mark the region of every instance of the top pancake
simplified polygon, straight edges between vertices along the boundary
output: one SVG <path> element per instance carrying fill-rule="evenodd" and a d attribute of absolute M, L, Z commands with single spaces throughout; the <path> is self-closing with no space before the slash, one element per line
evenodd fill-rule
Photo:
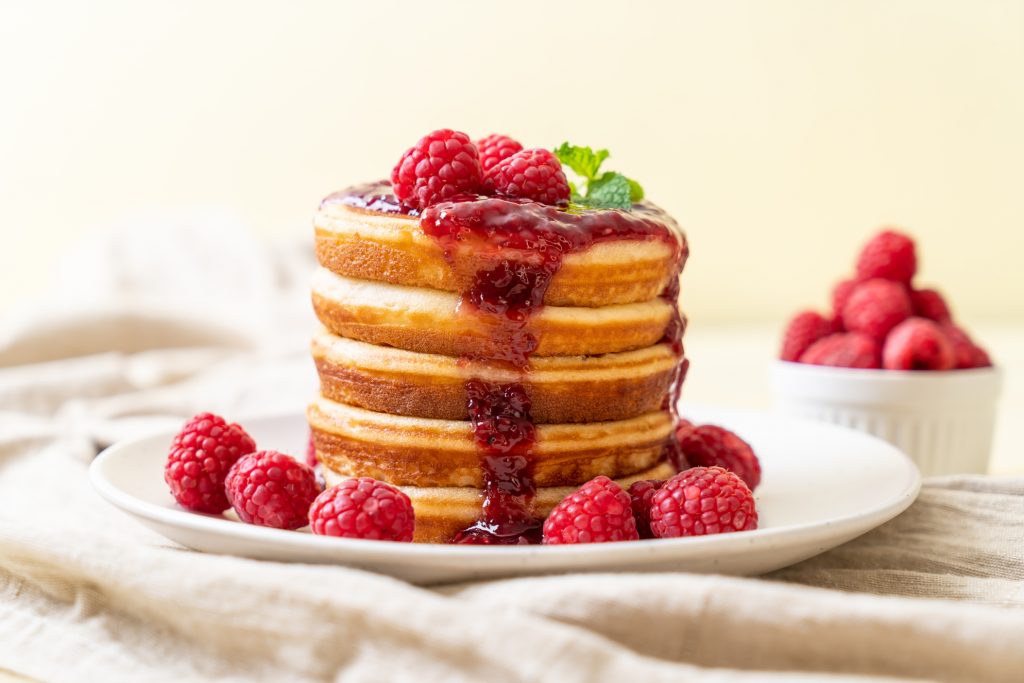
<path fill-rule="evenodd" d="M 398 213 L 357 207 L 341 202 L 342 193 L 324 200 L 314 219 L 317 258 L 322 266 L 340 275 L 366 280 L 455 292 L 464 291 L 472 284 L 473 275 L 495 256 L 471 252 L 454 254 L 450 264 L 441 246 L 421 230 L 418 217 Z M 551 306 L 594 307 L 647 301 L 658 296 L 678 273 L 677 250 L 665 240 L 625 238 L 598 242 L 582 250 L 565 255 L 545 294 L 544 303 Z M 687 253 L 685 237 L 673 223 L 671 230 L 678 240 L 678 258 L 685 260 Z"/>

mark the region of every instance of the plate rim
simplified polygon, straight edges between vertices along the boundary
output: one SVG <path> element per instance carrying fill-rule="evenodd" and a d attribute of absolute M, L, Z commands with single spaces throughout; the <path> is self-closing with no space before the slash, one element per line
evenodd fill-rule
<path fill-rule="evenodd" d="M 882 439 L 842 426 L 769 412 L 709 406 L 687 406 L 687 412 L 732 414 L 812 425 L 816 428 L 843 431 L 881 446 L 900 458 L 906 471 L 907 481 L 901 491 L 883 506 L 830 519 L 742 532 L 743 543 L 738 543 L 739 533 L 665 539 L 648 539 L 631 542 L 548 546 L 487 546 L 399 543 L 322 536 L 244 524 L 219 516 L 166 507 L 150 502 L 115 485 L 105 470 L 127 451 L 144 441 L 167 435 L 168 442 L 173 435 L 164 429 L 126 439 L 107 447 L 89 465 L 89 481 L 102 498 L 125 513 L 153 523 L 178 527 L 189 531 L 253 542 L 271 542 L 282 549 L 324 553 L 325 559 L 341 560 L 340 553 L 351 550 L 351 560 L 378 561 L 414 560 L 429 564 L 454 560 L 472 560 L 482 565 L 505 564 L 519 560 L 548 560 L 556 564 L 570 558 L 593 556 L 608 560 L 621 560 L 628 556 L 671 555 L 682 547 L 689 549 L 696 558 L 717 549 L 724 556 L 751 550 L 756 546 L 787 547 L 795 542 L 806 544 L 825 538 L 837 538 L 852 533 L 856 536 L 871 530 L 902 513 L 917 499 L 922 483 L 921 473 L 906 454 Z M 248 416 L 243 422 L 291 419 L 303 413 L 294 411 L 278 411 Z"/>

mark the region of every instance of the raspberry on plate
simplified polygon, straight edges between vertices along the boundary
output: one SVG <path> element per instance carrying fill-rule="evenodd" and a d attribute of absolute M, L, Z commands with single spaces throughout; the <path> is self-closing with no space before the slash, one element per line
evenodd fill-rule
<path fill-rule="evenodd" d="M 512 155 L 523 150 L 523 145 L 508 136 L 497 134 L 492 134 L 476 142 L 479 153 L 482 168 L 485 173 L 499 162 Z"/>
<path fill-rule="evenodd" d="M 650 522 L 649 513 L 651 501 L 655 492 L 663 486 L 664 481 L 652 480 L 640 480 L 631 484 L 627 491 L 631 501 L 631 507 L 639 537 L 643 539 L 654 538 L 650 528 Z"/>
<path fill-rule="evenodd" d="M 558 159 L 550 150 L 538 148 L 518 152 L 496 163 L 484 176 L 484 189 L 486 193 L 504 197 L 527 199 L 550 205 L 564 205 L 568 203 L 570 195 L 569 185 Z"/>
<path fill-rule="evenodd" d="M 894 230 L 884 230 L 869 241 L 865 246 L 859 256 L 856 267 L 857 277 L 862 281 L 877 278 L 898 282 L 908 286 L 916 273 L 917 261 L 914 242 L 910 237 Z"/>
<path fill-rule="evenodd" d="M 639 536 L 633 514 L 630 495 L 617 484 L 606 476 L 598 476 L 564 498 L 550 513 L 543 526 L 543 544 L 562 544 L 591 543 L 638 540 Z"/>
<path fill-rule="evenodd" d="M 866 335 L 858 333 L 838 333 L 820 340 L 814 344 L 800 357 L 799 362 L 807 364 L 836 367 L 876 369 L 881 367 L 880 346 L 874 339 Z"/>
<path fill-rule="evenodd" d="M 687 434 L 694 429 L 697 429 L 693 422 L 684 418 L 679 418 L 675 426 L 675 436 L 677 440 L 681 440 Z"/>
<path fill-rule="evenodd" d="M 225 489 L 229 502 L 242 521 L 253 524 L 282 529 L 296 529 L 306 525 L 309 507 L 320 491 L 313 470 L 308 466 L 285 454 L 270 450 L 253 453 L 242 457 L 233 465 L 226 478 Z"/>
<path fill-rule="evenodd" d="M 936 289 L 923 289 L 919 290 L 912 290 L 910 294 L 914 315 L 943 324 L 951 322 L 952 318 L 950 310 L 943 296 Z"/>
<path fill-rule="evenodd" d="M 409 496 L 393 486 L 369 477 L 361 477 L 346 480 L 320 494 L 309 509 L 309 523 L 314 534 L 350 538 L 404 542 L 412 542 L 415 524 L 414 512 Z"/>
<path fill-rule="evenodd" d="M 992 362 L 987 352 L 975 343 L 963 329 L 951 323 L 941 325 L 942 330 L 951 344 L 954 352 L 955 369 L 966 369 L 992 367 Z"/>
<path fill-rule="evenodd" d="M 173 439 L 164 472 L 164 478 L 178 504 L 193 511 L 215 514 L 221 513 L 230 507 L 224 488 L 225 479 L 230 468 L 242 456 L 255 451 L 256 445 L 252 438 L 238 424 L 228 424 L 222 417 L 209 413 L 200 413 L 188 421 Z"/>
<path fill-rule="evenodd" d="M 846 331 L 863 333 L 881 343 L 894 327 L 911 316 L 913 312 L 911 303 L 906 287 L 894 281 L 877 278 L 859 283 L 853 290 L 842 311 L 842 321 Z"/>
<path fill-rule="evenodd" d="M 451 199 L 459 195 L 476 192 L 480 189 L 483 173 L 477 149 L 466 134 L 448 129 L 441 129 L 426 135 L 404 153 L 392 171 L 391 180 L 395 196 L 403 205 L 416 209 L 423 209 L 433 204 Z"/>
<path fill-rule="evenodd" d="M 680 438 L 680 446 L 689 463 L 694 466 L 717 466 L 736 473 L 753 492 L 759 484 L 761 477 L 761 467 L 758 459 L 750 445 L 734 433 L 724 428 L 712 425 L 702 425 L 690 431 Z"/>
<path fill-rule="evenodd" d="M 734 473 L 719 467 L 695 467 L 673 476 L 653 495 L 650 511 L 651 529 L 656 538 L 705 535 L 756 529 L 758 520 L 753 494 L 740 477 Z"/>
<path fill-rule="evenodd" d="M 835 332 L 833 322 L 813 311 L 804 311 L 792 318 L 785 331 L 780 356 L 781 360 L 794 362 L 799 360 L 802 354 L 815 342 Z"/>

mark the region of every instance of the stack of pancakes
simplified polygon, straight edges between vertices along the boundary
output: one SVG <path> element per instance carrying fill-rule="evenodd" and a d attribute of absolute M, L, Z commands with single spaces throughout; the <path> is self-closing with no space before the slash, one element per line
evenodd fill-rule
<path fill-rule="evenodd" d="M 481 264 L 473 254 L 458 255 L 421 229 L 419 217 L 403 212 L 382 187 L 376 194 L 363 187 L 327 197 L 315 217 L 317 268 L 312 284 L 313 307 L 324 328 L 313 338 L 312 349 L 322 390 L 307 412 L 316 450 L 328 486 L 346 477 L 369 476 L 397 486 L 410 497 L 416 514 L 415 542 L 447 542 L 480 519 L 486 479 L 467 401 L 467 382 L 477 379 L 494 386 L 521 386 L 529 396 L 536 437 L 529 452 L 532 491 L 523 504 L 541 521 L 560 499 L 596 475 L 606 475 L 624 486 L 639 479 L 664 479 L 675 471 L 665 452 L 673 426 L 669 395 L 680 378 L 681 349 L 670 328 L 679 325 L 674 286 L 687 252 L 683 235 L 665 215 L 673 239 L 607 239 L 563 256 L 543 295 L 543 305 L 521 322 L 534 343 L 526 369 L 495 359 L 493 330 L 487 318 L 468 314 L 463 297 Z M 494 253 L 478 257 L 493 262 Z"/>

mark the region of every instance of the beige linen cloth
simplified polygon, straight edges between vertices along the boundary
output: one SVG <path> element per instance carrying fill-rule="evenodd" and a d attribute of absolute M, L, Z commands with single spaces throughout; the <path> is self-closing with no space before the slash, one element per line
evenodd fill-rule
<path fill-rule="evenodd" d="M 807 562 L 759 579 L 665 573 L 551 576 L 418 588 L 380 575 L 338 567 L 271 563 L 190 552 L 148 531 L 98 498 L 87 483 L 86 466 L 99 447 L 206 408 L 232 416 L 275 409 L 301 409 L 316 383 L 305 345 L 313 323 L 305 300 L 310 258 L 305 242 L 262 248 L 231 215 L 205 214 L 142 217 L 77 250 L 57 269 L 50 294 L 6 318 L 0 334 L 0 668 L 43 681 L 544 681 L 714 681 L 859 680 L 1024 681 L 1024 480 L 965 477 L 929 481 L 911 510 L 873 533 Z"/>

